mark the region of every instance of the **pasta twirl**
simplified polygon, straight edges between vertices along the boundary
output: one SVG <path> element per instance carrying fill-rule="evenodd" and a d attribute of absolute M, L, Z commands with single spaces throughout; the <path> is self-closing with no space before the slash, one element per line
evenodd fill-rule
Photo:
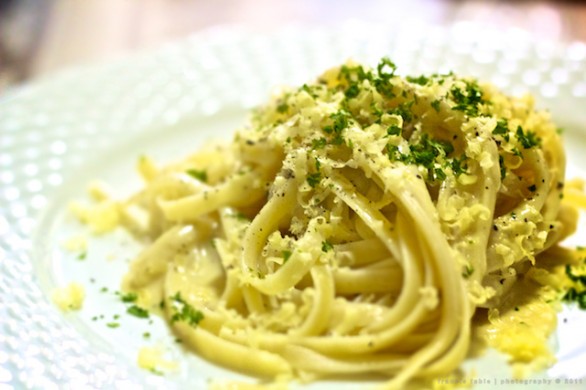
<path fill-rule="evenodd" d="M 490 85 L 450 74 L 402 78 L 396 75 L 394 63 L 385 58 L 373 69 L 351 62 L 324 72 L 314 83 L 284 90 L 254 112 L 246 126 L 237 131 L 232 143 L 212 146 L 168 167 L 159 168 L 146 158 L 138 164 L 146 183 L 143 190 L 121 204 L 121 221 L 134 233 L 152 242 L 133 263 L 123 285 L 127 290 L 150 293 L 152 303 L 161 300 L 170 323 L 188 345 L 208 359 L 228 367 L 263 376 L 291 375 L 310 379 L 328 376 L 379 374 L 389 377 L 388 386 L 399 388 L 413 378 L 446 375 L 458 367 L 469 352 L 473 314 L 503 312 L 516 287 L 539 264 L 541 257 L 553 258 L 559 241 L 573 231 L 577 215 L 571 206 L 560 204 L 564 181 L 565 159 L 559 136 L 547 113 L 534 110 L 531 97 L 509 98 Z"/>

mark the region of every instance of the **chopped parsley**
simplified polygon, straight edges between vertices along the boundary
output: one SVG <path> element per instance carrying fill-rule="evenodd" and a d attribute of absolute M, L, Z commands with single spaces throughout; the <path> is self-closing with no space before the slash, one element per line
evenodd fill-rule
<path fill-rule="evenodd" d="M 425 167 L 430 167 L 433 163 L 435 159 L 435 155 L 432 149 L 421 147 L 420 148 L 421 144 L 414 145 L 410 145 L 410 151 L 413 152 L 409 156 L 412 161 L 416 164 L 421 165 Z"/>
<path fill-rule="evenodd" d="M 354 67 L 345 65 L 341 67 L 338 77 L 340 79 L 344 79 L 349 84 L 344 91 L 346 99 L 354 98 L 360 94 L 360 83 L 365 80 L 369 80 L 374 86 L 378 93 L 388 98 L 394 97 L 393 86 L 389 81 L 395 74 L 397 67 L 389 58 L 385 57 L 380 60 L 377 66 L 376 74 L 370 71 L 366 71 L 362 66 L 356 66 Z"/>
<path fill-rule="evenodd" d="M 149 312 L 146 310 L 138 306 L 134 305 L 132 305 L 127 309 L 127 313 L 139 318 L 149 318 Z"/>
<path fill-rule="evenodd" d="M 427 177 L 434 181 L 442 181 L 446 179 L 445 168 L 451 167 L 454 174 L 457 176 L 466 171 L 468 165 L 464 164 L 467 156 L 463 155 L 459 158 L 451 156 L 455 149 L 453 145 L 449 141 L 438 139 L 431 139 L 427 133 L 424 133 L 417 143 L 413 142 L 409 145 L 409 153 L 401 153 L 397 145 L 387 144 L 386 149 L 388 157 L 391 161 L 399 161 L 408 164 L 413 164 L 418 165 L 427 169 Z"/>
<path fill-rule="evenodd" d="M 306 92 L 313 98 L 317 98 L 317 94 L 315 93 L 315 89 L 320 87 L 316 86 L 309 86 L 306 84 L 305 84 L 299 89 Z"/>
<path fill-rule="evenodd" d="M 525 132 L 521 126 L 518 126 L 515 134 L 520 142 L 524 149 L 529 149 L 535 146 L 539 146 L 542 140 L 537 136 L 535 132 L 529 131 Z"/>
<path fill-rule="evenodd" d="M 465 81 L 466 88 L 463 90 L 455 85 L 450 91 L 452 98 L 456 104 L 451 108 L 454 110 L 461 111 L 470 116 L 479 116 L 479 105 L 483 102 L 482 97 L 482 93 L 479 87 L 475 82 Z"/>
<path fill-rule="evenodd" d="M 471 265 L 466 265 L 466 266 L 463 272 L 462 271 L 462 276 L 467 279 L 468 278 L 475 272 L 474 267 L 470 266 Z"/>
<path fill-rule="evenodd" d="M 360 82 L 364 80 L 372 80 L 373 78 L 372 72 L 368 71 L 365 71 L 363 67 L 359 65 L 355 67 L 348 67 L 347 65 L 343 65 L 340 69 L 340 74 L 339 72 L 338 79 L 343 78 L 349 83 Z"/>
<path fill-rule="evenodd" d="M 207 182 L 208 176 L 207 178 L 207 173 L 205 170 L 189 169 L 186 172 L 187 174 L 196 179 L 202 182 Z"/>
<path fill-rule="evenodd" d="M 322 241 L 322 246 L 321 250 L 324 252 L 327 252 L 333 249 L 333 246 L 329 241 L 325 240 L 326 241 Z"/>
<path fill-rule="evenodd" d="M 383 57 L 380 61 L 377 66 L 377 73 L 378 77 L 374 79 L 373 83 L 377 91 L 382 95 L 388 98 L 393 98 L 395 95 L 393 91 L 393 84 L 389 80 L 395 76 L 395 72 L 398 67 L 387 57 Z"/>
<path fill-rule="evenodd" d="M 316 172 L 307 175 L 307 183 L 313 188 L 315 188 L 321 181 L 321 174 L 320 172 Z"/>
<path fill-rule="evenodd" d="M 335 145 L 341 145 L 344 141 L 342 135 L 342 131 L 348 127 L 349 123 L 350 113 L 349 113 L 343 109 L 339 111 L 330 115 L 330 117 L 333 121 L 332 125 L 325 126 L 322 130 L 326 133 L 333 136 L 331 143 Z"/>
<path fill-rule="evenodd" d="M 452 159 L 451 164 L 450 163 L 453 173 L 457 176 L 459 176 L 467 171 L 468 167 L 465 161 L 466 161 L 466 156 L 462 155 L 459 159 L 457 158 Z"/>
<path fill-rule="evenodd" d="M 427 77 L 423 75 L 421 75 L 417 77 L 409 76 L 406 77 L 406 78 L 409 82 L 423 86 L 427 85 L 430 81 L 431 80 Z"/>
<path fill-rule="evenodd" d="M 124 293 L 120 295 L 122 302 L 131 303 L 129 302 L 134 302 L 137 300 L 138 296 L 137 294 L 133 292 L 131 292 L 124 294 Z"/>
<path fill-rule="evenodd" d="M 433 171 L 433 179 L 436 181 L 443 181 L 446 179 L 446 175 L 444 171 L 443 170 L 439 168 L 435 168 Z"/>
<path fill-rule="evenodd" d="M 504 157 L 501 155 L 499 155 L 499 161 L 500 171 L 501 181 L 505 179 L 506 175 L 506 167 L 504 161 Z"/>
<path fill-rule="evenodd" d="M 578 282 L 585 286 L 586 286 L 586 275 L 575 275 L 573 274 L 570 266 L 568 265 L 566 265 L 565 272 L 568 277 L 568 278 L 574 282 Z"/>
<path fill-rule="evenodd" d="M 377 78 L 373 82 L 377 92 L 386 97 L 390 99 L 394 98 L 396 96 L 394 92 L 393 91 L 393 85 L 389 80 L 385 79 Z"/>
<path fill-rule="evenodd" d="M 360 93 L 360 89 L 357 84 L 351 84 L 346 90 L 344 93 L 345 93 L 346 98 L 355 98 Z"/>
<path fill-rule="evenodd" d="M 568 302 L 576 302 L 580 308 L 586 310 L 586 289 L 582 288 L 575 289 L 577 288 L 572 287 L 565 294 L 562 299 Z M 575 275 L 572 271 L 570 265 L 566 265 L 565 272 L 567 276 L 571 281 L 575 283 L 579 283 L 582 287 L 586 287 L 586 275 Z"/>
<path fill-rule="evenodd" d="M 321 138 L 312 140 L 312 149 L 317 150 L 324 148 L 326 146 L 327 142 L 326 138 L 322 138 L 324 137 Z"/>
<path fill-rule="evenodd" d="M 413 115 L 411 111 L 411 108 L 414 103 L 414 101 L 408 101 L 410 102 L 406 102 L 402 103 L 396 107 L 388 111 L 388 114 L 401 116 L 404 122 L 409 122 L 413 119 Z"/>
<path fill-rule="evenodd" d="M 498 120 L 494 130 L 493 129 L 492 134 L 497 135 L 502 135 L 505 141 L 509 142 L 509 134 L 508 121 L 505 119 L 502 119 Z"/>
<path fill-rule="evenodd" d="M 276 108 L 278 113 L 286 113 L 288 111 L 289 107 L 287 103 L 286 102 L 282 102 Z"/>
<path fill-rule="evenodd" d="M 431 106 L 435 111 L 439 113 L 440 111 L 440 107 L 441 101 L 438 99 L 435 100 L 431 102 Z"/>
<path fill-rule="evenodd" d="M 228 216 L 235 218 L 240 221 L 250 221 L 249 219 L 246 215 L 239 211 L 237 211 L 233 213 Z"/>
<path fill-rule="evenodd" d="M 582 309 L 586 310 L 586 290 L 581 292 L 578 292 L 575 288 L 571 287 L 563 297 L 562 299 L 565 301 L 570 302 L 574 302 L 578 303 L 579 307 Z"/>
<path fill-rule="evenodd" d="M 402 130 L 401 127 L 400 127 L 396 125 L 392 125 L 387 128 L 387 134 L 390 135 L 400 135 Z"/>
<path fill-rule="evenodd" d="M 108 322 L 110 323 L 106 323 L 106 327 L 107 326 L 111 328 L 117 328 L 121 325 L 117 322 Z"/>
<path fill-rule="evenodd" d="M 394 161 L 399 161 L 402 159 L 402 155 L 399 150 L 398 146 L 391 144 L 387 144 L 386 149 L 389 160 Z"/>
<path fill-rule="evenodd" d="M 397 67 L 388 57 L 383 57 L 380 61 L 377 66 L 377 70 L 378 76 L 380 79 L 387 80 L 393 77 Z"/>
<path fill-rule="evenodd" d="M 180 292 L 177 292 L 175 295 L 170 297 L 172 304 L 173 308 L 175 312 L 171 318 L 171 323 L 174 323 L 180 321 L 188 323 L 190 326 L 195 327 L 205 318 L 202 312 L 196 309 L 188 303 L 181 297 Z"/>
<path fill-rule="evenodd" d="M 77 260 L 85 260 L 87 256 L 87 252 L 85 251 L 81 253 L 77 256 Z"/>
<path fill-rule="evenodd" d="M 413 162 L 417 164 L 422 165 L 427 168 L 430 168 L 436 157 L 441 156 L 447 157 L 451 153 L 454 151 L 453 145 L 447 141 L 436 139 L 430 139 L 426 132 L 417 144 L 411 144 L 409 147 L 411 153 L 410 157 L 407 157 L 407 162 Z"/>
<path fill-rule="evenodd" d="M 292 254 L 293 253 L 289 250 L 284 250 L 283 252 L 282 250 L 282 255 L 284 263 L 288 261 Z"/>

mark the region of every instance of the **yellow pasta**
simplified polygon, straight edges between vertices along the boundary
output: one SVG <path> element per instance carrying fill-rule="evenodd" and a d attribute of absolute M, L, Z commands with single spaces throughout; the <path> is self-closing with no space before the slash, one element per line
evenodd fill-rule
<path fill-rule="evenodd" d="M 547 112 L 535 111 L 531 97 L 512 98 L 503 94 L 492 86 L 451 74 L 401 78 L 395 74 L 394 64 L 385 58 L 373 69 L 351 62 L 325 72 L 313 83 L 285 90 L 254 111 L 246 126 L 238 130 L 231 144 L 210 147 L 168 167 L 159 167 L 143 157 L 139 164 L 146 188 L 120 204 L 123 225 L 150 244 L 131 266 L 123 287 L 132 291 L 148 291 L 153 307 L 162 301 L 168 321 L 187 344 L 205 358 L 222 365 L 263 377 L 291 376 L 306 380 L 364 374 L 381 374 L 388 377 L 387 388 L 400 388 L 415 378 L 431 378 L 448 374 L 457 369 L 470 350 L 474 313 L 497 323 L 510 306 L 518 285 L 539 279 L 533 269 L 549 272 L 572 257 L 556 245 L 573 231 L 577 215 L 573 206 L 561 203 L 566 160 L 559 136 Z"/>

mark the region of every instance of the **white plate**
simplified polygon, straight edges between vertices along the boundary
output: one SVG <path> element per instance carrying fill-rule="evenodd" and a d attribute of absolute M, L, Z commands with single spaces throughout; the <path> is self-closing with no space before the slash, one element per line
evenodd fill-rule
<path fill-rule="evenodd" d="M 563 46 L 535 41 L 520 31 L 488 31 L 472 24 L 461 24 L 448 28 L 412 25 L 393 28 L 351 23 L 332 28 L 289 27 L 267 36 L 226 28 L 209 31 L 151 52 L 94 68 L 76 70 L 8 92 L 0 102 L 0 389 L 21 388 L 202 388 L 210 378 L 245 378 L 183 352 L 170 335 L 165 324 L 155 317 L 152 323 L 125 315 L 125 307 L 114 294 L 129 259 L 140 247 L 121 232 L 90 243 L 87 260 L 78 261 L 75 254 L 62 250 L 60 242 L 83 229 L 66 211 L 69 200 L 83 197 L 86 185 L 91 179 L 102 178 L 113 184 L 121 196 L 140 185 L 133 169 L 137 156 L 146 153 L 168 162 L 196 149 L 206 138 L 227 138 L 244 121 L 247 109 L 266 99 L 272 86 L 302 83 L 350 57 L 373 64 L 383 55 L 391 56 L 403 74 L 453 71 L 490 80 L 512 93 L 532 91 L 541 107 L 550 107 L 559 125 L 565 129 L 570 162 L 569 176 L 585 175 L 586 159 L 586 44 L 576 43 Z M 559 362 L 542 376 L 565 383 L 565 378 L 577 379 L 584 375 L 582 368 L 586 355 L 586 314 L 567 307 L 561 314 L 555 340 Z M 160 377 L 137 368 L 136 355 L 139 347 L 158 343 L 169 344 L 170 353 L 181 365 L 177 374 Z M 48 301 L 49 291 L 73 280 L 85 284 L 87 297 L 82 311 L 64 315 Z M 510 377 L 510 370 L 494 352 L 479 360 L 466 362 L 465 367 L 476 369 L 478 379 L 489 379 L 486 389 Z M 119 328 L 111 329 L 105 325 L 115 313 L 121 315 Z M 345 388 L 362 387 L 360 383 L 347 382 Z M 563 388 L 580 388 L 586 384 L 585 378 L 580 384 Z M 147 341 L 141 335 L 148 331 L 153 336 Z M 91 320 L 104 313 L 106 319 Z M 105 286 L 110 292 L 99 292 Z"/>

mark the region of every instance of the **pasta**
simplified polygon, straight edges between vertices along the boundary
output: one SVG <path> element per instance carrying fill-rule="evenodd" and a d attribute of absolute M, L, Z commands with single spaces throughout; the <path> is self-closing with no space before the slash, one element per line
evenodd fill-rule
<path fill-rule="evenodd" d="M 140 158 L 139 169 L 146 183 L 145 188 L 120 204 L 120 219 L 126 228 L 150 244 L 132 263 L 123 285 L 126 290 L 139 292 L 142 304 L 151 309 L 159 305 L 181 340 L 205 358 L 228 367 L 264 377 L 292 376 L 308 380 L 324 377 L 374 374 L 389 377 L 388 388 L 400 388 L 414 378 L 430 378 L 448 374 L 457 368 L 469 353 L 474 314 L 502 311 L 515 288 L 542 260 L 571 257 L 556 245 L 575 230 L 577 211 L 561 198 L 564 185 L 565 157 L 559 135 L 547 112 L 534 110 L 532 97 L 510 98 L 489 84 L 451 74 L 413 77 L 397 77 L 395 65 L 384 57 L 375 69 L 351 62 L 327 71 L 314 82 L 295 89 L 285 89 L 255 111 L 245 127 L 237 131 L 232 143 L 211 145 L 179 162 L 161 168 L 148 158 Z"/>

